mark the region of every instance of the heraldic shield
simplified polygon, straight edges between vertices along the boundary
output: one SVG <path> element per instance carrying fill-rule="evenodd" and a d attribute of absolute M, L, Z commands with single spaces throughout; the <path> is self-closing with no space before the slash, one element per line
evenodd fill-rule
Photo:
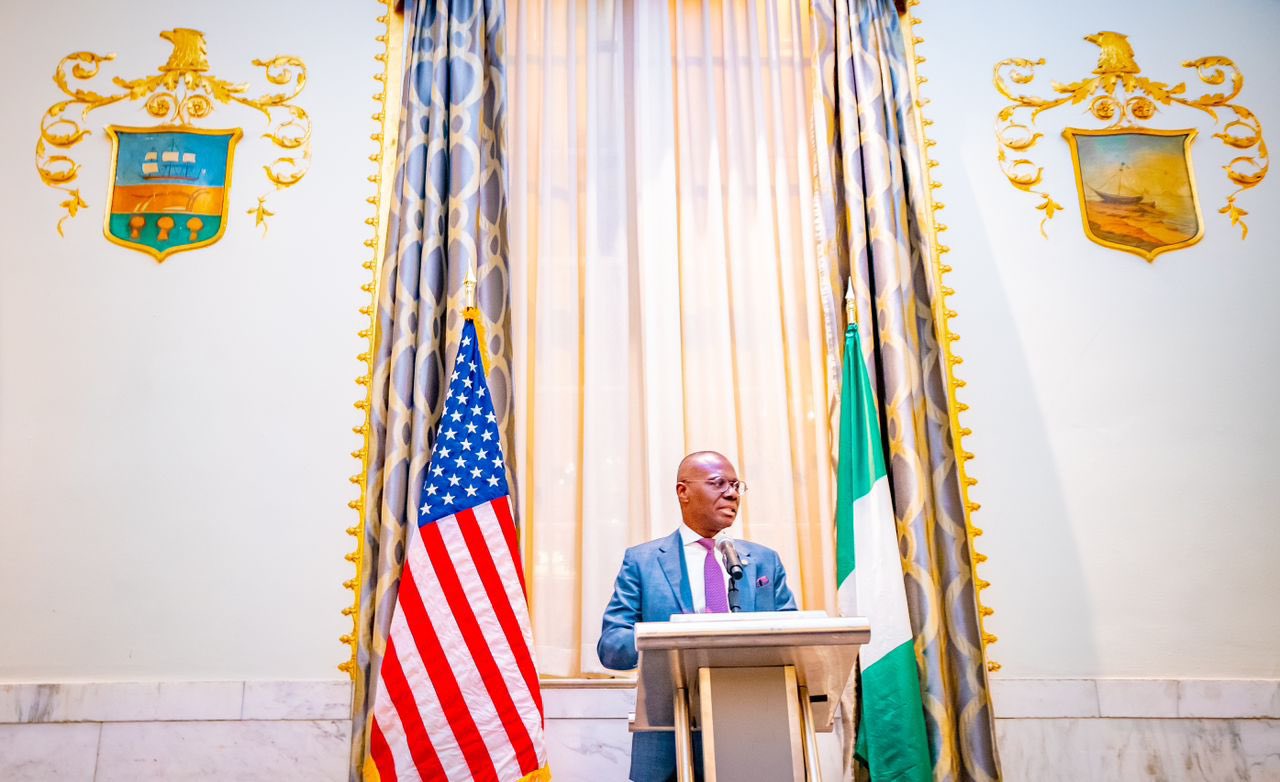
<path fill-rule="evenodd" d="M 1068 128 L 1064 132 L 1072 151 L 1084 230 L 1090 240 L 1101 245 L 1137 254 L 1151 262 L 1161 253 L 1192 245 L 1201 239 L 1204 231 L 1190 157 L 1190 149 L 1196 130 L 1158 130 L 1131 128 L 1084 130 Z"/>
<path fill-rule="evenodd" d="M 109 241 L 149 254 L 161 262 L 172 253 L 199 248 L 216 242 L 225 231 L 235 145 L 242 134 L 241 129 L 211 130 L 177 126 L 170 127 L 132 128 L 109 126 L 106 130 L 113 143 L 112 172 L 104 230 Z"/>

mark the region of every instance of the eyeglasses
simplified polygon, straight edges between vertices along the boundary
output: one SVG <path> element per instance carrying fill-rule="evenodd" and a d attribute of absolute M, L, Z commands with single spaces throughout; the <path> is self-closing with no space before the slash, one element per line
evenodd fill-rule
<path fill-rule="evenodd" d="M 733 488 L 737 494 L 742 495 L 748 491 L 748 487 L 746 483 L 739 480 L 731 481 L 719 476 L 708 479 L 702 479 L 697 482 L 703 482 L 711 485 L 714 490 L 721 494 L 725 493 L 728 489 Z M 688 483 L 692 481 L 685 480 L 679 482 Z"/>

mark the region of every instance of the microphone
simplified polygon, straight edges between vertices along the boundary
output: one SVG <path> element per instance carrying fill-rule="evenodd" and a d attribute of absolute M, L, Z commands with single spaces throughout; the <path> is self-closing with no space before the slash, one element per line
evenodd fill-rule
<path fill-rule="evenodd" d="M 725 568 L 733 580 L 740 580 L 743 576 L 743 565 L 741 560 L 732 541 L 728 539 L 723 539 L 717 545 L 722 555 Z"/>

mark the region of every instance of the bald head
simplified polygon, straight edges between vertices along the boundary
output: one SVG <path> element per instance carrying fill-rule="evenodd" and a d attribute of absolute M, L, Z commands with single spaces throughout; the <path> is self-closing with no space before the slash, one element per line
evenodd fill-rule
<path fill-rule="evenodd" d="M 684 523 L 704 537 L 710 537 L 732 525 L 737 515 L 740 496 L 737 486 L 738 476 L 731 462 L 722 454 L 712 451 L 699 451 L 687 455 L 678 466 L 676 489 Z"/>
<path fill-rule="evenodd" d="M 726 467 L 732 471 L 732 465 L 724 455 L 714 451 L 706 450 L 691 453 L 682 459 L 677 470 L 677 481 L 685 480 L 689 477 L 705 477 L 706 470 L 716 470 Z"/>

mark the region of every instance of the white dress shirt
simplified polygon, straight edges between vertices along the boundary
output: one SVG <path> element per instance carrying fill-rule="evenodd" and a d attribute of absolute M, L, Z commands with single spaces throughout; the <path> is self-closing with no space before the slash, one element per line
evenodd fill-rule
<path fill-rule="evenodd" d="M 702 539 L 701 535 L 682 523 L 679 528 L 688 576 L 694 611 L 698 613 L 704 613 L 706 609 L 705 566 L 706 550 L 698 541 Z M 714 559 L 727 591 L 729 577 L 719 552 L 713 548 Z M 732 539 L 727 530 L 723 530 L 713 538 L 718 542 L 724 539 Z"/>

